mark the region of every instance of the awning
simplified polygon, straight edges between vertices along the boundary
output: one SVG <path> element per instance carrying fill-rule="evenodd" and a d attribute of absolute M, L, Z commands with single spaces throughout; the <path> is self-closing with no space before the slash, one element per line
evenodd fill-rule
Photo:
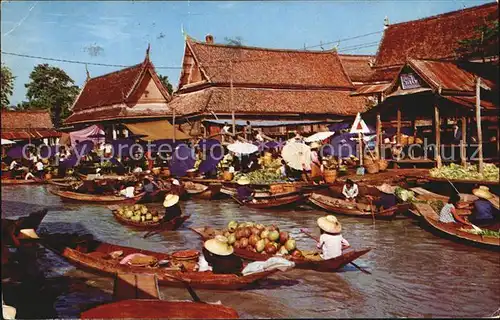
<path fill-rule="evenodd" d="M 8 131 L 1 131 L 1 138 L 12 140 L 40 139 L 55 137 L 60 137 L 61 133 L 55 130 L 51 129 L 28 129 L 30 130 Z"/>
<path fill-rule="evenodd" d="M 145 135 L 144 140 L 148 140 L 150 141 L 154 140 L 167 139 L 174 139 L 174 127 L 166 120 L 157 120 L 159 121 L 143 122 L 131 124 L 125 123 L 126 127 L 135 134 Z M 190 139 L 191 137 L 183 132 L 175 128 L 175 139 L 180 140 Z"/>
<path fill-rule="evenodd" d="M 450 101 L 461 105 L 467 107 L 471 108 L 475 108 L 476 98 L 475 96 L 444 96 L 442 97 Z M 483 109 L 488 110 L 498 110 L 499 107 L 491 102 L 492 101 L 480 100 L 480 105 Z"/>
<path fill-rule="evenodd" d="M 353 96 L 372 95 L 377 93 L 381 93 L 388 89 L 391 85 L 391 83 L 385 83 L 383 84 L 377 84 L 365 85 L 361 86 L 353 93 L 350 95 Z"/>
<path fill-rule="evenodd" d="M 278 120 L 249 120 L 253 128 L 254 127 L 274 127 L 296 125 L 322 124 L 336 123 L 340 121 L 315 121 L 293 120 L 288 121 Z M 224 124 L 226 121 L 230 125 L 232 125 L 232 119 L 206 119 L 203 121 L 215 124 Z M 235 123 L 236 126 L 246 126 L 246 120 L 236 120 Z"/>

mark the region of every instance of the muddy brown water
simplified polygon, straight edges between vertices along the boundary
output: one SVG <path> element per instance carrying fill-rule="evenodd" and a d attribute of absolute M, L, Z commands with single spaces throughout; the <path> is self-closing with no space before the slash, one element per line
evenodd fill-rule
<path fill-rule="evenodd" d="M 235 309 L 243 318 L 374 317 L 481 317 L 490 315 L 500 307 L 500 253 L 455 243 L 438 237 L 421 228 L 413 219 L 401 217 L 393 221 L 378 221 L 374 224 L 370 219 L 344 217 L 339 215 L 344 235 L 354 248 L 373 247 L 372 251 L 355 262 L 359 265 L 371 271 L 372 275 L 364 274 L 350 265 L 335 273 L 322 273 L 304 270 L 295 270 L 278 274 L 260 282 L 258 286 L 239 291 L 196 290 L 201 299 L 208 302 L 220 302 Z M 47 186 L 2 186 L 2 217 L 12 218 L 25 215 L 46 206 L 50 210 L 37 232 L 69 232 L 90 233 L 101 240 L 117 244 L 165 252 L 193 248 L 201 249 L 201 243 L 197 235 L 185 227 L 209 226 L 224 227 L 229 220 L 246 221 L 258 221 L 264 224 L 276 224 L 283 230 L 288 230 L 302 249 L 312 249 L 315 242 L 300 233 L 300 228 L 308 228 L 316 234 L 315 220 L 325 212 L 306 206 L 281 210 L 259 210 L 240 207 L 230 199 L 212 201 L 188 200 L 182 203 L 183 211 L 192 215 L 186 226 L 177 231 L 160 233 L 147 239 L 142 238 L 144 232 L 134 231 L 118 223 L 104 206 L 65 203 L 49 192 Z M 112 301 L 113 279 L 77 269 L 63 259 L 45 249 L 40 249 L 33 264 L 47 277 L 45 286 L 51 288 L 52 296 L 46 303 L 51 304 L 58 318 L 77 318 L 82 311 L 96 304 Z M 161 287 L 162 298 L 169 300 L 190 300 L 187 290 Z M 41 308 L 37 318 L 48 317 Z M 4 300 L 9 301 L 8 292 L 4 292 Z"/>

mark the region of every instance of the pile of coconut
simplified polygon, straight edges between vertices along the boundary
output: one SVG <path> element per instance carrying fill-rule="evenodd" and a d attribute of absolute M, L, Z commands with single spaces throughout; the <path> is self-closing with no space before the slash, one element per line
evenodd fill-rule
<path fill-rule="evenodd" d="M 280 232 L 278 227 L 274 225 L 268 226 L 251 222 L 245 222 L 239 223 L 235 221 L 230 221 L 227 226 L 227 228 L 222 230 L 222 234 L 228 238 L 228 242 L 236 249 L 245 249 L 252 252 L 273 255 L 290 256 L 295 258 L 299 258 L 303 257 L 302 252 L 296 248 L 296 241 L 289 236 L 288 232 L 282 231 Z"/>

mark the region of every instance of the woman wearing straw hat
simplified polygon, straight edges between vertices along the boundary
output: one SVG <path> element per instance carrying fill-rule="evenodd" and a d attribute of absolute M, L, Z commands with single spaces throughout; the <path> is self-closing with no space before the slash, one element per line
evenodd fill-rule
<path fill-rule="evenodd" d="M 242 202 L 248 202 L 253 200 L 255 195 L 255 191 L 251 189 L 251 188 L 247 186 L 250 184 L 250 179 L 246 176 L 241 176 L 237 181 L 238 186 L 236 192 L 237 190 L 237 199 Z"/>
<path fill-rule="evenodd" d="M 183 216 L 182 215 L 182 211 L 179 204 L 179 196 L 174 194 L 167 194 L 164 200 L 163 205 L 165 208 L 165 215 L 163 219 L 163 222 L 167 222 L 177 217 Z"/>
<path fill-rule="evenodd" d="M 341 234 L 342 228 L 340 223 L 335 216 L 331 215 L 326 215 L 328 216 L 321 217 L 317 219 L 317 223 L 320 230 L 321 235 L 318 243 L 317 248 L 322 250 L 321 258 L 325 260 L 331 259 L 342 255 L 342 250 L 350 246 L 347 240 L 343 238 Z"/>
<path fill-rule="evenodd" d="M 373 204 L 378 210 L 382 210 L 390 208 L 396 205 L 397 204 L 397 200 L 395 194 L 394 196 L 396 187 L 390 185 L 386 183 L 376 187 L 378 190 L 382 192 L 382 194 L 380 198 L 374 200 L 374 197 L 370 195 L 367 196 L 368 199 L 373 200 Z"/>
<path fill-rule="evenodd" d="M 243 266 L 242 259 L 233 254 L 234 250 L 232 246 L 228 244 L 228 239 L 221 235 L 217 235 L 215 238 L 205 241 L 203 249 L 199 259 L 199 271 L 203 271 L 212 270 L 213 273 L 218 274 L 240 274 Z"/>
<path fill-rule="evenodd" d="M 469 217 L 469 221 L 476 225 L 481 226 L 485 226 L 493 224 L 500 220 L 500 213 L 498 209 L 494 207 L 490 201 L 496 197 L 490 192 L 488 187 L 484 186 L 480 186 L 472 190 L 472 193 L 480 199 L 474 201 L 474 208 L 472 213 Z"/>

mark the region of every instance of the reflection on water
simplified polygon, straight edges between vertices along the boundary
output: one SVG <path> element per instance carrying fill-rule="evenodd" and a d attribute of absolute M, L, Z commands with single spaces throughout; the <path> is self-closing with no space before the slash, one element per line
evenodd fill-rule
<path fill-rule="evenodd" d="M 352 218 L 338 216 L 343 226 L 343 234 L 355 248 L 370 247 L 375 249 L 355 262 L 373 273 L 369 276 L 348 265 L 338 273 L 321 273 L 304 270 L 294 270 L 276 275 L 261 282 L 259 286 L 241 291 L 216 291 L 196 290 L 203 301 L 214 302 L 220 300 L 223 304 L 234 308 L 244 318 L 274 317 L 437 317 L 476 317 L 489 315 L 500 307 L 500 253 L 467 246 L 439 238 L 420 228 L 414 220 L 401 218 L 391 222 Z M 182 229 L 172 232 L 165 232 L 143 239 L 144 232 L 132 230 L 119 224 L 104 206 L 69 204 L 64 203 L 43 186 L 3 186 L 2 191 L 2 217 L 22 216 L 43 207 L 49 207 L 50 211 L 41 224 L 39 232 L 68 232 L 91 233 L 99 239 L 112 243 L 164 252 L 192 248 L 201 248 L 200 238 L 187 228 L 208 225 L 223 227 L 231 220 L 246 221 L 258 221 L 265 224 L 275 224 L 296 238 L 300 249 L 314 248 L 314 241 L 300 233 L 300 228 L 308 228 L 316 234 L 315 220 L 325 212 L 305 206 L 293 209 L 277 210 L 262 210 L 240 207 L 229 199 L 213 201 L 191 200 L 181 203 L 185 213 L 191 214 L 191 218 Z M 112 299 L 113 279 L 78 270 L 46 249 L 36 260 L 46 277 L 53 278 L 64 276 L 71 282 L 57 297 L 54 306 L 60 317 L 77 317 L 81 310 Z M 161 287 L 162 298 L 172 300 L 191 300 L 187 290 Z M 50 285 L 57 286 L 58 281 L 54 280 Z"/>

